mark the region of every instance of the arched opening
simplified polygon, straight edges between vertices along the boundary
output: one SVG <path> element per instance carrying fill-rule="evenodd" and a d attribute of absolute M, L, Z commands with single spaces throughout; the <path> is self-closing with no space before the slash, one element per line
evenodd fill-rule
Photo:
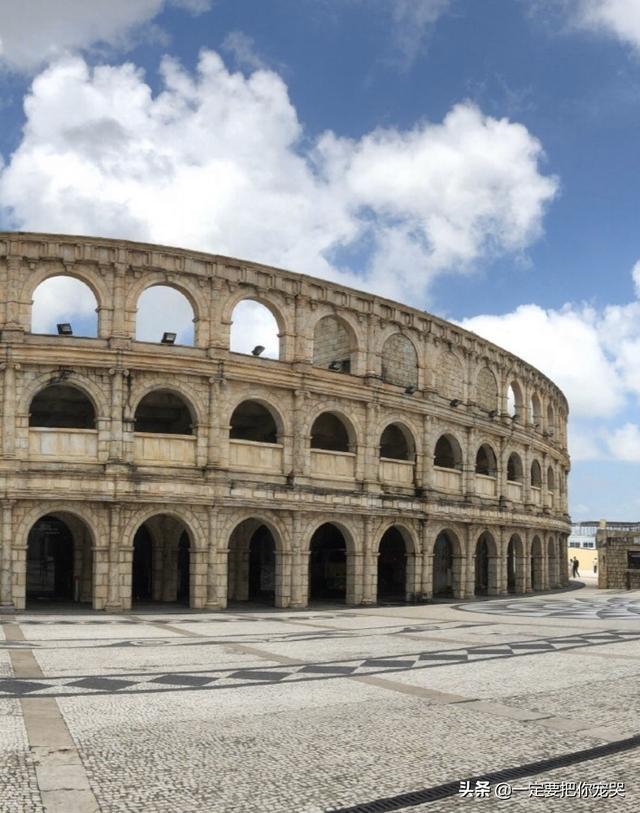
<path fill-rule="evenodd" d="M 540 465 L 537 460 L 533 460 L 531 466 L 531 486 L 535 488 L 541 488 L 542 484 L 542 473 Z"/>
<path fill-rule="evenodd" d="M 331 412 L 325 412 L 318 416 L 314 422 L 311 431 L 311 448 L 330 451 L 345 452 L 352 451 L 348 430 L 341 418 Z"/>
<path fill-rule="evenodd" d="M 542 570 L 542 561 L 543 555 L 541 539 L 535 535 L 531 543 L 530 562 L 530 589 L 535 590 L 539 590 L 543 589 Z"/>
<path fill-rule="evenodd" d="M 29 426 L 41 428 L 60 428 L 95 429 L 95 410 L 93 404 L 82 390 L 70 385 L 53 383 L 46 387 L 35 395 L 30 404 Z"/>
<path fill-rule="evenodd" d="M 326 368 L 335 372 L 350 373 L 354 367 L 356 344 L 355 337 L 351 328 L 346 322 L 334 316 L 329 315 L 322 318 L 315 324 L 313 342 L 313 365 Z"/>
<path fill-rule="evenodd" d="M 377 584 L 377 598 L 379 602 L 399 602 L 407 600 L 407 548 L 405 540 L 399 528 L 392 527 L 385 532 L 380 541 L 378 555 Z"/>
<path fill-rule="evenodd" d="M 547 409 L 547 423 L 546 430 L 549 435 L 552 436 L 555 434 L 555 415 L 553 405 L 549 402 Z"/>
<path fill-rule="evenodd" d="M 263 405 L 257 401 L 247 400 L 238 405 L 231 416 L 230 427 L 230 438 L 232 439 L 274 444 L 278 442 L 278 433 L 276 423 L 270 411 Z"/>
<path fill-rule="evenodd" d="M 507 548 L 507 593 L 524 593 L 524 581 L 522 578 L 522 572 L 523 548 L 522 541 L 518 535 L 514 534 L 509 541 Z"/>
<path fill-rule="evenodd" d="M 498 407 L 498 387 L 496 378 L 492 371 L 487 367 L 483 367 L 480 371 L 478 375 L 476 387 L 476 398 L 479 405 L 488 412 L 497 411 Z"/>
<path fill-rule="evenodd" d="M 464 384 L 463 365 L 453 352 L 448 351 L 440 355 L 440 362 L 435 377 L 435 383 L 439 393 L 443 397 L 448 400 L 456 399 L 462 401 L 464 393 Z"/>
<path fill-rule="evenodd" d="M 191 410 L 182 397 L 170 390 L 159 389 L 154 390 L 143 397 L 136 408 L 135 415 L 134 432 L 158 434 L 193 435 L 193 425 L 194 421 Z"/>
<path fill-rule="evenodd" d="M 496 593 L 495 543 L 492 536 L 486 532 L 477 539 L 475 554 L 475 595 L 486 595 Z"/>
<path fill-rule="evenodd" d="M 440 437 L 435 445 L 434 464 L 437 467 L 461 470 L 462 466 L 462 455 L 460 446 L 457 440 L 452 436 L 447 434 Z"/>
<path fill-rule="evenodd" d="M 415 460 L 415 447 L 411 436 L 406 429 L 400 425 L 394 423 L 387 426 L 382 433 L 380 441 L 380 457 L 384 459 L 411 461 Z"/>
<path fill-rule="evenodd" d="M 523 470 L 521 458 L 518 454 L 514 452 L 509 456 L 507 464 L 507 481 L 521 483 L 523 479 Z"/>
<path fill-rule="evenodd" d="M 547 470 L 547 491 L 551 492 L 555 491 L 555 476 L 553 468 L 550 465 Z"/>
<path fill-rule="evenodd" d="M 434 545 L 433 556 L 433 597 L 452 597 L 454 594 L 454 557 L 455 553 L 454 544 L 451 538 L 447 532 L 443 531 L 438 536 Z"/>
<path fill-rule="evenodd" d="M 347 584 L 347 547 L 345 537 L 338 527 L 330 523 L 325 523 L 316 530 L 312 537 L 310 545 L 309 568 L 309 594 L 310 600 L 329 600 L 341 602 L 346 602 Z"/>
<path fill-rule="evenodd" d="M 232 321 L 230 333 L 230 352 L 278 360 L 281 356 L 281 335 L 283 331 L 279 328 L 278 321 L 272 310 L 266 305 L 256 300 L 250 299 L 244 299 L 236 304 L 232 313 Z"/>
<path fill-rule="evenodd" d="M 48 514 L 38 519 L 30 529 L 27 540 L 26 575 L 26 605 L 41 605 L 45 602 L 67 602 L 72 603 L 91 602 L 93 594 L 93 558 L 91 534 L 83 521 L 74 516 L 64 513 L 58 514 Z"/>
<path fill-rule="evenodd" d="M 140 296 L 137 303 L 135 336 L 138 341 L 162 343 L 165 334 L 176 334 L 173 343 L 180 345 L 189 346 L 194 344 L 194 336 L 195 314 L 190 301 L 182 292 L 170 286 L 164 285 L 154 285 L 145 289 Z"/>
<path fill-rule="evenodd" d="M 98 304 L 94 293 L 87 284 L 73 277 L 62 275 L 56 275 L 45 280 L 35 288 L 32 297 L 31 332 L 43 334 L 57 334 L 61 332 L 57 325 L 68 325 L 73 333 L 61 334 L 92 338 L 98 336 Z"/>
<path fill-rule="evenodd" d="M 132 588 L 131 598 L 133 603 L 148 603 L 155 602 L 172 603 L 179 602 L 193 605 L 192 585 L 194 549 L 189 531 L 181 520 L 167 514 L 157 514 L 143 522 L 135 532 L 133 542 L 131 584 Z"/>
<path fill-rule="evenodd" d="M 542 418 L 541 402 L 537 394 L 533 393 L 530 400 L 530 410 L 531 422 L 537 430 L 541 428 Z"/>
<path fill-rule="evenodd" d="M 476 456 L 475 470 L 477 474 L 493 477 L 497 477 L 497 461 L 496 456 L 492 448 L 487 444 L 483 444 L 478 450 Z"/>
<path fill-rule="evenodd" d="M 509 416 L 515 421 L 522 421 L 523 405 L 523 400 L 522 391 L 518 383 L 514 381 L 512 381 L 507 390 L 507 411 Z"/>
<path fill-rule="evenodd" d="M 277 547 L 272 531 L 263 523 L 253 518 L 244 521 L 234 529 L 229 541 L 228 578 L 228 597 L 230 601 L 252 601 L 274 605 L 276 600 L 277 566 Z"/>
<path fill-rule="evenodd" d="M 418 388 L 418 357 L 412 342 L 400 333 L 396 333 L 387 338 L 383 346 L 381 356 L 382 367 L 381 371 L 383 381 L 399 386 Z"/>

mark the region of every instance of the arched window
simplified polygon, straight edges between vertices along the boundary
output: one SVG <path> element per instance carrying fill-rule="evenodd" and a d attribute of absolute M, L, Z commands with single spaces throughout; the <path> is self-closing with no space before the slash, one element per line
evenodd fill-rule
<path fill-rule="evenodd" d="M 476 397 L 477 401 L 480 406 L 488 411 L 493 411 L 498 409 L 498 385 L 494 374 L 488 367 L 484 367 L 480 371 L 477 378 Z"/>
<path fill-rule="evenodd" d="M 442 435 L 438 440 L 435 447 L 434 461 L 434 465 L 441 468 L 457 469 L 461 469 L 462 465 L 462 456 L 459 444 L 455 438 L 451 435 Z"/>
<path fill-rule="evenodd" d="M 541 488 L 542 484 L 542 476 L 540 464 L 537 460 L 534 460 L 531 465 L 531 485 L 537 488 Z"/>
<path fill-rule="evenodd" d="M 232 352 L 263 357 L 278 360 L 280 356 L 280 330 L 276 318 L 271 310 L 265 305 L 255 300 L 246 299 L 237 303 L 232 314 L 232 322 L 230 334 L 230 348 Z"/>
<path fill-rule="evenodd" d="M 415 453 L 413 440 L 405 428 L 397 424 L 391 424 L 386 427 L 381 436 L 380 443 L 380 458 L 410 461 L 415 460 Z"/>
<path fill-rule="evenodd" d="M 439 394 L 448 400 L 457 399 L 462 400 L 464 393 L 464 379 L 462 363 L 453 352 L 447 351 L 440 356 L 439 362 L 435 376 L 435 382 L 436 388 Z"/>
<path fill-rule="evenodd" d="M 51 384 L 37 394 L 33 399 L 30 406 L 29 427 L 95 429 L 95 412 L 93 404 L 85 394 L 78 388 L 64 384 Z"/>
<path fill-rule="evenodd" d="M 267 408 L 257 401 L 249 400 L 243 402 L 236 407 L 231 417 L 230 426 L 230 438 L 265 443 L 278 443 L 278 434 L 275 420 Z"/>
<path fill-rule="evenodd" d="M 332 451 L 347 452 L 351 450 L 350 445 L 349 434 L 342 420 L 336 414 L 329 412 L 325 412 L 316 418 L 313 424 L 311 432 L 311 448 Z"/>
<path fill-rule="evenodd" d="M 135 414 L 135 431 L 145 433 L 166 434 L 193 435 L 193 426 L 194 420 L 190 409 L 182 397 L 172 391 L 159 389 L 151 392 L 144 396 L 138 405 Z"/>
<path fill-rule="evenodd" d="M 336 372 L 350 373 L 352 369 L 356 344 L 352 329 L 344 321 L 333 316 L 325 316 L 317 322 L 314 329 L 313 350 L 313 366 L 328 368 Z"/>
<path fill-rule="evenodd" d="M 185 295 L 171 286 L 163 285 L 154 285 L 145 289 L 138 299 L 136 317 L 136 340 L 150 342 L 162 342 L 164 334 L 175 334 L 174 343 L 181 345 L 194 345 L 194 312 L 191 304 Z"/>
<path fill-rule="evenodd" d="M 411 341 L 400 333 L 396 333 L 387 338 L 382 349 L 382 379 L 386 382 L 404 387 L 418 387 L 418 361 L 415 349 Z"/>
<path fill-rule="evenodd" d="M 540 429 L 542 420 L 541 403 L 539 398 L 535 392 L 531 397 L 530 402 L 530 411 L 531 421 L 537 429 Z"/>
<path fill-rule="evenodd" d="M 553 468 L 549 465 L 547 472 L 547 487 L 548 491 L 555 491 L 555 476 Z"/>
<path fill-rule="evenodd" d="M 520 456 L 514 452 L 509 456 L 507 466 L 507 480 L 511 482 L 522 482 L 523 478 L 523 468 Z"/>
<path fill-rule="evenodd" d="M 507 411 L 514 421 L 522 421 L 523 403 L 522 391 L 517 382 L 512 381 L 507 390 Z"/>
<path fill-rule="evenodd" d="M 31 330 L 34 333 L 71 335 L 83 337 L 96 337 L 98 326 L 97 310 L 98 306 L 94 293 L 87 284 L 73 277 L 58 274 L 45 280 L 37 286 L 32 295 L 33 302 L 32 307 Z M 68 333 L 69 327 L 73 333 Z"/>
<path fill-rule="evenodd" d="M 547 425 L 546 429 L 548 434 L 552 436 L 555 434 L 555 415 L 553 405 L 549 402 L 547 409 Z"/>
<path fill-rule="evenodd" d="M 497 463 L 496 456 L 492 448 L 488 444 L 484 444 L 477 450 L 475 469 L 476 473 L 487 476 L 496 477 L 497 473 Z"/>

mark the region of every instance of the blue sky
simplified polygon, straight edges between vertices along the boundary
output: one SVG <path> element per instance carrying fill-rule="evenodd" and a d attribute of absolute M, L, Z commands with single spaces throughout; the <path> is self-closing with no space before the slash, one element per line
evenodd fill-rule
<path fill-rule="evenodd" d="M 637 519 L 640 514 L 638 479 L 640 460 L 640 264 L 639 193 L 640 153 L 640 0 L 303 0 L 112 0 L 108 2 L 0 0 L 0 227 L 89 233 L 162 242 L 247 257 L 365 287 L 454 319 L 530 360 L 562 386 L 571 404 L 571 509 L 575 518 Z M 74 294 L 76 325 L 86 318 L 92 303 Z M 53 290 L 41 305 L 49 317 L 57 296 Z"/>

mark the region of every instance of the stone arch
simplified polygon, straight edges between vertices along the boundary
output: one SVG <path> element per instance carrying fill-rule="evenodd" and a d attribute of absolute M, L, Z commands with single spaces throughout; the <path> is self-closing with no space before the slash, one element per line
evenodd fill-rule
<path fill-rule="evenodd" d="M 309 554 L 308 585 L 309 600 L 324 599 L 343 601 L 348 604 L 355 604 L 359 602 L 357 583 L 361 578 L 356 569 L 358 559 L 356 555 L 359 546 L 356 542 L 357 537 L 347 523 L 340 519 L 335 519 L 330 516 L 314 524 L 313 530 L 306 536 L 306 549 Z"/>
<path fill-rule="evenodd" d="M 521 386 L 515 377 L 510 377 L 507 389 L 507 414 L 511 417 L 514 422 L 523 422 L 524 404 L 524 400 L 523 391 Z"/>
<path fill-rule="evenodd" d="M 538 535 L 534 535 L 531 541 L 530 550 L 530 567 L 529 572 L 530 574 L 529 589 L 536 591 L 544 589 L 543 570 L 543 564 L 544 554 L 541 540 Z"/>
<path fill-rule="evenodd" d="M 268 401 L 262 398 L 243 397 L 238 399 L 230 411 L 229 424 L 229 435 L 231 439 L 249 440 L 266 443 L 281 443 L 285 432 L 284 421 L 281 412 Z"/>
<path fill-rule="evenodd" d="M 154 388 L 141 398 L 136 405 L 134 412 L 134 432 L 139 433 L 165 434 L 178 435 L 197 435 L 197 423 L 195 410 L 192 404 L 180 393 L 170 388 Z"/>
<path fill-rule="evenodd" d="M 417 388 L 419 383 L 419 357 L 418 352 L 412 340 L 402 333 L 396 332 L 387 337 L 382 347 L 381 354 L 381 370 L 382 380 L 391 384 L 407 388 Z"/>
<path fill-rule="evenodd" d="M 531 464 L 530 473 L 530 482 L 532 487 L 538 488 L 542 488 L 542 470 L 539 462 L 537 459 L 533 459 Z"/>
<path fill-rule="evenodd" d="M 193 420 L 194 430 L 196 426 L 207 423 L 206 409 L 201 396 L 190 386 L 179 380 L 173 379 L 168 383 L 166 378 L 154 377 L 151 381 L 147 380 L 133 387 L 129 400 L 130 408 L 130 418 L 133 419 L 138 408 L 143 399 L 153 392 L 160 391 L 171 392 L 183 401 L 189 409 Z"/>
<path fill-rule="evenodd" d="M 464 364 L 452 350 L 441 352 L 440 359 L 435 376 L 435 387 L 438 393 L 447 400 L 451 400 L 456 399 L 462 401 L 464 397 Z"/>
<path fill-rule="evenodd" d="M 394 523 L 389 523 L 386 528 L 379 536 L 377 542 L 377 571 L 376 575 L 377 601 L 404 601 L 411 600 L 416 594 L 416 578 L 415 557 L 418 547 L 412 534 L 405 526 Z"/>
<path fill-rule="evenodd" d="M 136 302 L 135 330 L 134 334 L 135 340 L 152 343 L 160 343 L 166 332 L 175 334 L 174 344 L 185 347 L 197 345 L 197 329 L 200 319 L 198 305 L 188 290 L 177 284 L 161 282 L 155 282 L 145 287 L 140 293 Z M 140 323 L 148 310 L 154 314 L 166 311 L 172 313 L 167 318 L 166 324 L 157 325 L 154 318 L 154 334 L 150 334 Z M 174 296 L 169 296 L 168 300 L 161 304 L 148 302 L 149 296 L 153 291 L 162 296 L 164 292 L 170 292 Z M 184 324 L 176 324 L 176 315 L 186 307 L 191 311 L 186 317 L 192 326 L 185 329 Z"/>
<path fill-rule="evenodd" d="M 522 483 L 524 474 L 523 473 L 523 468 L 522 459 L 518 452 L 513 451 L 509 455 L 507 462 L 507 476 L 506 478 L 508 482 L 517 482 Z"/>
<path fill-rule="evenodd" d="M 526 593 L 526 587 L 525 546 L 521 536 L 517 533 L 513 533 L 510 537 L 507 547 L 507 593 Z"/>
<path fill-rule="evenodd" d="M 125 308 L 129 323 L 128 327 L 132 336 L 136 337 L 136 318 L 139 299 L 146 290 L 155 287 L 162 287 L 171 288 L 184 296 L 190 305 L 193 313 L 194 335 L 194 346 L 200 346 L 204 344 L 201 327 L 203 323 L 202 289 L 198 285 L 196 280 L 188 275 L 182 275 L 177 279 L 163 272 L 154 272 L 146 271 L 138 280 L 128 279 L 129 287 L 127 292 Z"/>
<path fill-rule="evenodd" d="M 498 563 L 498 547 L 495 539 L 491 532 L 484 530 L 476 540 L 474 555 L 474 594 L 479 595 L 496 595 L 499 591 L 498 584 L 499 580 Z"/>
<path fill-rule="evenodd" d="M 56 383 L 51 383 L 40 389 L 33 397 L 29 406 L 29 427 L 71 429 L 96 429 L 96 411 L 94 402 L 86 392 L 81 387 L 61 381 Z"/>
<path fill-rule="evenodd" d="M 65 277 L 76 280 L 87 286 L 95 298 L 97 315 L 96 324 L 97 336 L 105 336 L 109 325 L 105 324 L 105 315 L 112 302 L 112 294 L 106 281 L 98 274 L 94 273 L 91 269 L 75 265 L 67 267 L 60 264 L 48 264 L 31 272 L 26 279 L 20 291 L 20 301 L 25 304 L 21 309 L 22 323 L 26 332 L 31 332 L 33 303 L 35 291 L 43 282 L 56 277 Z"/>
<path fill-rule="evenodd" d="M 266 302 L 261 298 L 245 297 L 237 300 L 231 313 L 228 345 L 231 352 L 278 360 L 285 358 L 284 340 L 285 336 L 284 322 L 280 310 L 275 308 L 270 302 Z"/>
<path fill-rule="evenodd" d="M 496 453 L 492 445 L 487 442 L 483 442 L 479 447 L 476 454 L 475 465 L 475 473 L 496 478 L 498 466 Z"/>
<path fill-rule="evenodd" d="M 554 492 L 556 487 L 555 482 L 555 474 L 553 466 L 549 465 L 547 471 L 547 491 Z"/>
<path fill-rule="evenodd" d="M 165 504 L 155 504 L 151 506 L 145 506 L 133 511 L 122 529 L 121 538 L 123 539 L 122 548 L 131 550 L 133 546 L 133 538 L 138 528 L 154 516 L 168 516 L 182 523 L 189 533 L 194 547 L 203 552 L 208 549 L 208 537 L 201 520 L 193 510 L 186 506 L 176 506 Z"/>
<path fill-rule="evenodd" d="M 436 533 L 431 551 L 432 559 L 432 593 L 434 597 L 461 597 L 463 593 L 463 575 L 462 564 L 464 557 L 464 550 L 458 534 L 449 527 L 443 527 Z"/>
<path fill-rule="evenodd" d="M 13 587 L 13 596 L 16 609 L 25 609 L 29 590 L 51 592 L 51 597 L 74 603 L 91 602 L 98 609 L 101 605 L 96 589 L 96 561 L 95 548 L 97 543 L 99 523 L 95 513 L 85 505 L 55 501 L 49 501 L 36 506 L 26 513 L 17 526 L 16 533 L 24 557 L 19 557 L 23 570 L 18 569 Z M 52 549 L 47 539 L 34 539 L 32 533 L 41 522 L 45 522 L 49 517 L 58 521 L 66 528 L 67 537 Z M 34 545 L 38 546 L 39 550 L 34 550 Z"/>
<path fill-rule="evenodd" d="M 74 371 L 64 371 L 64 373 L 53 371 L 39 375 L 24 388 L 18 401 L 17 408 L 18 414 L 28 416 L 32 402 L 35 397 L 49 386 L 57 384 L 63 384 L 74 387 L 82 392 L 92 403 L 97 421 L 110 415 L 111 408 L 108 396 L 94 381 Z"/>
<path fill-rule="evenodd" d="M 260 515 L 249 512 L 247 516 L 235 522 L 227 536 L 228 559 L 227 580 L 227 592 L 229 600 L 249 601 L 265 601 L 279 607 L 288 606 L 287 581 L 289 575 L 285 569 L 283 554 L 285 547 L 282 536 L 276 524 Z"/>
<path fill-rule="evenodd" d="M 490 368 L 485 365 L 480 370 L 477 376 L 476 383 L 476 400 L 479 406 L 489 412 L 496 412 L 499 410 L 498 393 L 498 385 L 496 377 Z"/>
<path fill-rule="evenodd" d="M 313 326 L 313 349 L 312 362 L 314 366 L 330 369 L 336 372 L 350 373 L 355 372 L 357 354 L 359 349 L 357 333 L 352 326 L 342 315 L 326 314 L 316 320 Z"/>
<path fill-rule="evenodd" d="M 434 448 L 434 466 L 441 468 L 447 468 L 461 470 L 463 465 L 463 454 L 461 445 L 453 433 L 447 432 L 439 437 Z"/>
<path fill-rule="evenodd" d="M 556 416 L 553 404 L 550 400 L 547 406 L 546 421 L 546 429 L 548 435 L 554 436 L 556 429 Z"/>
<path fill-rule="evenodd" d="M 311 448 L 333 451 L 356 451 L 358 444 L 358 437 L 354 422 L 341 410 L 329 409 L 319 409 L 313 417 L 309 425 L 309 435 L 311 439 Z M 315 444 L 325 443 L 328 445 L 313 445 Z M 314 442 L 314 430 L 316 434 Z M 342 426 L 342 431 L 338 428 Z"/>
<path fill-rule="evenodd" d="M 540 398 L 535 391 L 531 394 L 530 401 L 530 420 L 536 429 L 542 429 L 542 410 Z"/>
<path fill-rule="evenodd" d="M 379 455 L 381 459 L 387 459 L 411 461 L 415 461 L 416 457 L 416 447 L 415 438 L 411 430 L 403 423 L 394 421 L 387 424 L 380 435 L 379 450 Z"/>

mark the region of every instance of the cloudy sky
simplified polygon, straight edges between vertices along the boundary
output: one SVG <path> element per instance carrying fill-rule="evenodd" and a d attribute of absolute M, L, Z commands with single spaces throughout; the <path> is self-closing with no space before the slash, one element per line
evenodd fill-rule
<path fill-rule="evenodd" d="M 575 519 L 639 519 L 640 503 L 640 0 L 108 0 L 0 0 L 0 228 L 91 234 L 153 241 L 254 259 L 362 287 L 445 316 L 514 351 L 552 377 L 566 391 L 571 407 L 571 510 Z M 38 329 L 47 330 L 64 298 L 66 317 L 81 325 L 95 305 L 80 291 L 54 285 L 38 293 Z M 142 339 L 165 312 L 186 338 L 189 313 L 150 291 L 151 319 L 141 321 Z"/>

